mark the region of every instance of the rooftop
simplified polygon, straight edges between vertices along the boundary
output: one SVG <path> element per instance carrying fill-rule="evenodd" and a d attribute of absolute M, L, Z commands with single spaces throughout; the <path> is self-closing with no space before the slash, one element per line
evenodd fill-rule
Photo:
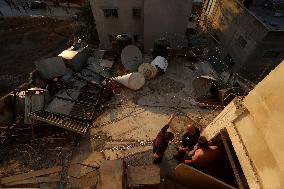
<path fill-rule="evenodd" d="M 253 6 L 249 8 L 249 11 L 257 18 L 269 28 L 272 30 L 284 30 L 284 3 L 282 2 L 271 6 L 264 2 L 262 6 Z"/>

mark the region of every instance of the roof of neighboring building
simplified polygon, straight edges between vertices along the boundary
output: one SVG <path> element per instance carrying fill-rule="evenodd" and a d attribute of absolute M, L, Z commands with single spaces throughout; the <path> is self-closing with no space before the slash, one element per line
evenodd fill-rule
<path fill-rule="evenodd" d="M 279 7 L 278 11 L 277 9 L 273 7 L 265 6 L 265 4 L 262 5 L 264 6 L 253 6 L 249 8 L 249 11 L 254 15 L 268 27 L 273 30 L 283 30 L 284 32 L 284 10 L 281 11 L 281 7 L 279 4 L 278 8 Z M 284 5 L 283 6 L 284 8 Z"/>

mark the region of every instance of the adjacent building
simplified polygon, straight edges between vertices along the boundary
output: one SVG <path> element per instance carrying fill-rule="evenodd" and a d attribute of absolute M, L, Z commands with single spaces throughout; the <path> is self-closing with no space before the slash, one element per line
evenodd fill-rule
<path fill-rule="evenodd" d="M 242 77 L 254 82 L 258 82 L 263 78 L 284 59 L 284 2 L 276 0 L 269 1 L 263 0 L 207 0 L 204 4 L 201 26 L 215 39 L 217 48 L 220 52 L 219 58 L 218 62 L 222 61 L 227 70 L 230 70 Z"/>
<path fill-rule="evenodd" d="M 284 140 L 284 129 L 283 125 L 284 119 L 283 115 L 284 113 L 284 86 L 283 84 L 284 80 L 283 76 L 284 72 L 284 61 L 279 65 L 267 76 L 243 99 L 238 97 L 233 101 L 214 119 L 212 123 L 208 125 L 202 134 L 210 140 L 227 131 L 228 136 L 227 143 L 227 148 L 230 152 L 230 158 L 232 166 L 240 188 L 248 188 L 247 185 L 252 189 L 279 189 L 284 188 L 284 148 L 283 144 Z"/>
<path fill-rule="evenodd" d="M 145 49 L 149 49 L 153 48 L 153 42 L 157 39 L 163 37 L 164 35 L 183 36 L 185 35 L 189 14 L 190 16 L 191 5 L 190 0 L 134 0 L 90 0 L 91 5 L 96 24 L 101 46 L 105 48 L 109 47 L 111 43 L 110 41 L 113 34 L 120 34 L 125 33 L 131 36 L 133 43 L 139 43 L 143 45 Z"/>

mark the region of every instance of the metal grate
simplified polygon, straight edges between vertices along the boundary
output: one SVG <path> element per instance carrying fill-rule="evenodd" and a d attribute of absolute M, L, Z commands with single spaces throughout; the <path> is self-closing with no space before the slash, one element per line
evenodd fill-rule
<path fill-rule="evenodd" d="M 53 125 L 81 134 L 85 134 L 90 125 L 88 123 L 79 121 L 67 116 L 58 114 L 56 113 L 45 111 L 37 111 L 29 114 L 30 117 L 36 120 L 46 122 L 52 125 Z"/>

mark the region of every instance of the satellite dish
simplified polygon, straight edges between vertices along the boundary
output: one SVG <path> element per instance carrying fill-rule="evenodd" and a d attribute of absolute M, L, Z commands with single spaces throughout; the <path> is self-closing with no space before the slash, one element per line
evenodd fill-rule
<path fill-rule="evenodd" d="M 142 65 L 143 60 L 142 57 L 142 53 L 139 49 L 139 48 L 133 45 L 127 45 L 122 51 L 121 56 L 121 60 L 124 67 L 128 70 L 133 71 L 137 71 L 138 68 L 141 63 Z"/>

